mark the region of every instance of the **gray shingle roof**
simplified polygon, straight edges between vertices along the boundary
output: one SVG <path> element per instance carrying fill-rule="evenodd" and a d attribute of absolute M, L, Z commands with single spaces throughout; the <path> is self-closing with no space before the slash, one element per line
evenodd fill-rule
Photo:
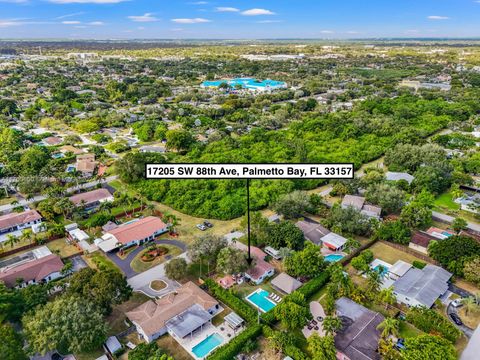
<path fill-rule="evenodd" d="M 407 173 L 399 172 L 387 172 L 386 175 L 386 180 L 391 181 L 395 181 L 404 180 L 408 182 L 410 184 L 414 179 L 415 178 L 411 175 Z"/>
<path fill-rule="evenodd" d="M 406 274 L 397 280 L 394 284 L 394 290 L 397 294 L 401 294 L 412 299 L 416 300 L 427 307 L 430 308 L 438 298 L 440 296 L 446 292 L 448 288 L 448 280 L 451 278 L 452 274 L 440 267 L 429 264 L 423 269 L 411 268 Z"/>

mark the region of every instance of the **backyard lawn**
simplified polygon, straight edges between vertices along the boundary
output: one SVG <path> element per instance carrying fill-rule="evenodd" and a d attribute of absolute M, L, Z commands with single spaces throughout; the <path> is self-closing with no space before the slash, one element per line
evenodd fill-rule
<path fill-rule="evenodd" d="M 158 340 L 157 338 L 157 343 L 168 355 L 172 356 L 176 360 L 192 360 L 192 357 L 168 334 L 161 336 Z"/>
<path fill-rule="evenodd" d="M 407 338 L 414 337 L 419 335 L 423 332 L 409 323 L 405 321 L 400 321 L 399 330 L 399 337 L 402 338 Z"/>
<path fill-rule="evenodd" d="M 411 264 L 415 260 L 424 262 L 425 261 L 413 255 L 400 250 L 399 250 L 380 242 L 375 243 L 370 249 L 373 253 L 374 257 L 382 260 L 392 265 L 398 260 L 402 260 L 406 262 Z"/>
<path fill-rule="evenodd" d="M 450 192 L 447 192 L 440 195 L 440 196 L 435 199 L 434 205 L 440 209 L 454 211 L 456 211 L 460 209 L 460 205 L 454 202 L 453 198 Z"/>
<path fill-rule="evenodd" d="M 135 256 L 130 265 L 133 270 L 139 273 L 145 271 L 166 261 L 167 259 L 172 258 L 182 253 L 181 249 L 175 246 L 171 245 L 160 245 L 168 249 L 168 253 L 164 255 L 160 256 L 156 258 L 152 261 L 146 262 L 142 261 L 141 257 L 144 253 L 148 251 L 148 249 L 145 249 Z"/>
<path fill-rule="evenodd" d="M 47 246 L 50 250 L 54 253 L 58 251 L 60 257 L 67 257 L 75 254 L 80 252 L 80 251 L 76 246 L 67 243 L 65 238 L 61 238 L 63 239 L 58 239 L 48 243 Z"/>
<path fill-rule="evenodd" d="M 127 301 L 119 305 L 114 306 L 111 314 L 106 319 L 109 326 L 109 331 L 108 336 L 115 335 L 127 329 L 127 327 L 125 324 L 125 320 L 126 318 L 125 313 L 132 310 L 142 304 L 151 299 L 147 296 L 138 292 L 133 292 L 131 298 Z"/>

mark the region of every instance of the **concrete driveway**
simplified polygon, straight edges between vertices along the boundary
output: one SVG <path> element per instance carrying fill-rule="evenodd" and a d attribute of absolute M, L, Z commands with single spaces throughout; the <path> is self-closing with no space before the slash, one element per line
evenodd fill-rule
<path fill-rule="evenodd" d="M 317 317 L 321 317 L 325 319 L 326 315 L 322 306 L 319 302 L 315 301 L 311 301 L 309 307 L 310 305 L 310 311 L 312 315 L 314 320 L 317 322 L 318 330 L 315 330 L 313 327 L 310 331 L 308 328 L 308 325 L 303 328 L 302 332 L 305 337 L 306 338 L 310 337 L 313 333 L 316 333 L 321 337 L 325 336 L 325 333 L 323 329 L 322 322 L 317 319 Z"/>
<path fill-rule="evenodd" d="M 457 308 L 453 307 L 450 302 L 446 310 L 447 314 L 447 318 L 459 329 L 469 338 L 471 338 L 473 334 L 474 330 L 464 325 L 458 325 L 453 322 L 449 315 L 449 314 L 453 313 L 457 313 Z"/>
<path fill-rule="evenodd" d="M 111 260 L 120 268 L 127 278 L 130 278 L 138 274 L 137 272 L 132 269 L 130 264 L 136 255 L 147 247 L 143 245 L 138 247 L 134 250 L 129 253 L 125 259 L 118 257 L 116 253 L 107 253 L 108 258 Z M 155 240 L 154 243 L 160 245 L 171 245 L 175 246 L 179 248 L 185 253 L 187 246 L 183 242 L 176 240 Z"/>
<path fill-rule="evenodd" d="M 165 266 L 170 260 L 133 277 L 132 277 L 127 280 L 128 284 L 132 287 L 134 291 L 142 292 L 142 293 L 153 298 L 157 297 L 161 297 L 167 294 L 176 290 L 180 285 L 178 282 L 168 279 L 165 273 Z M 150 283 L 155 280 L 160 280 L 164 281 L 167 285 L 167 287 L 159 291 L 154 290 L 150 287 Z M 176 258 L 184 258 L 188 261 L 187 253 L 183 253 Z"/>

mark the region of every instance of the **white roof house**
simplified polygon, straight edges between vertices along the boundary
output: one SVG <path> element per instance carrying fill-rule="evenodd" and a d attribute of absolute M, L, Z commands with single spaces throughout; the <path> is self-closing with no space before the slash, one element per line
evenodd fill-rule
<path fill-rule="evenodd" d="M 386 175 L 386 180 L 389 181 L 395 181 L 404 180 L 408 182 L 410 185 L 413 180 L 414 180 L 414 176 L 411 175 L 407 173 L 401 172 L 387 172 Z"/>
<path fill-rule="evenodd" d="M 389 268 L 389 275 L 392 279 L 396 279 L 401 277 L 405 275 L 410 268 L 412 268 L 412 265 L 404 261 L 400 260 L 398 260 L 394 265 Z"/>
<path fill-rule="evenodd" d="M 332 232 L 320 238 L 323 244 L 323 245 L 333 250 L 338 250 L 343 249 L 348 240 L 342 236 Z"/>

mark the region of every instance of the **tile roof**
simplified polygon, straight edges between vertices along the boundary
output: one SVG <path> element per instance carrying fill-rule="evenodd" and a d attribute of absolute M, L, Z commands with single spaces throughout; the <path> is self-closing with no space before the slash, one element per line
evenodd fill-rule
<path fill-rule="evenodd" d="M 421 231 L 417 231 L 412 235 L 411 242 L 412 243 L 425 248 L 428 248 L 429 243 L 433 240 L 437 240 L 437 238 L 425 232 Z"/>
<path fill-rule="evenodd" d="M 4 215 L 0 216 L 0 229 L 5 229 L 20 225 L 31 222 L 36 220 L 40 220 L 42 217 L 37 211 L 33 210 L 29 210 L 19 213 L 14 212 Z"/>
<path fill-rule="evenodd" d="M 149 216 L 144 218 L 127 224 L 121 225 L 115 229 L 108 231 L 108 235 L 109 234 L 113 235 L 119 243 L 126 244 L 138 240 L 142 240 L 151 236 L 156 232 L 168 227 L 160 218 Z"/>
<path fill-rule="evenodd" d="M 281 273 L 275 278 L 271 281 L 271 285 L 272 285 L 284 292 L 288 294 L 289 294 L 296 290 L 301 286 L 302 286 L 302 283 L 289 275 L 285 273 Z"/>
<path fill-rule="evenodd" d="M 32 280 L 39 282 L 53 273 L 61 271 L 64 265 L 59 256 L 53 254 L 41 258 L 30 261 L 17 266 L 7 267 L 0 270 L 0 281 L 4 282 L 6 286 L 12 287 L 16 285 L 16 280 L 20 278 L 25 282 L 28 282 Z"/>
<path fill-rule="evenodd" d="M 155 301 L 151 300 L 126 313 L 127 317 L 132 321 L 139 325 L 146 334 L 150 336 L 158 332 L 166 326 L 166 322 L 193 306 L 195 304 L 199 304 L 205 311 L 218 304 L 218 301 L 202 290 L 192 282 L 188 282 L 178 289 L 176 293 L 171 293 Z"/>
<path fill-rule="evenodd" d="M 78 194 L 75 195 L 70 197 L 70 201 L 74 203 L 76 205 L 81 205 L 83 200 L 86 206 L 87 205 L 94 203 L 98 201 L 104 200 L 109 198 L 113 196 L 111 194 L 107 189 L 103 188 L 100 188 L 102 189 L 98 189 Z"/>

